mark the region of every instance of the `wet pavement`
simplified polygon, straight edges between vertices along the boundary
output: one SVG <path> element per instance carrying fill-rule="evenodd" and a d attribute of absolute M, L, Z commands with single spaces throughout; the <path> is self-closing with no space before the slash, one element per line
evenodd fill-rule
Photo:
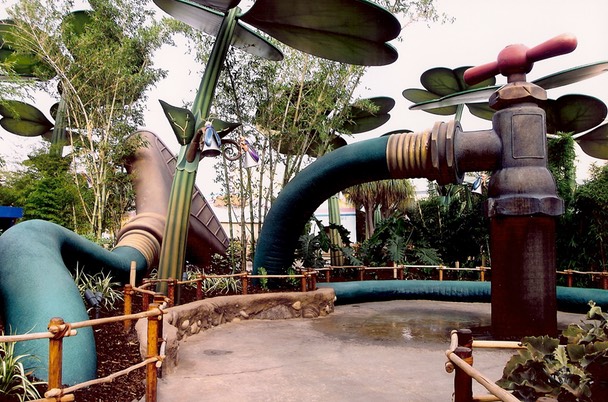
<path fill-rule="evenodd" d="M 467 328 L 483 332 L 490 324 L 490 305 L 485 303 L 465 303 L 399 300 L 337 306 L 335 312 L 326 317 L 314 319 L 296 319 L 275 321 L 255 320 L 228 323 L 197 334 L 180 343 L 178 371 L 159 380 L 159 401 L 384 401 L 450 401 L 453 390 L 453 375 L 445 371 L 445 351 L 449 346 L 449 334 L 452 329 Z M 514 351 L 476 349 L 474 366 L 495 382 L 501 377 L 503 367 Z M 558 318 L 562 326 L 582 320 L 581 314 L 558 313 Z M 485 394 L 486 390 L 475 384 L 474 394 Z"/>

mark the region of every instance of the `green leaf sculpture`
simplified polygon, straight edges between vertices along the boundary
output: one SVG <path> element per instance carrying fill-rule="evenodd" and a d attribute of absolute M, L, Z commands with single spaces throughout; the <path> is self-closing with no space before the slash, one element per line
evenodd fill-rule
<path fill-rule="evenodd" d="M 18 45 L 15 37 L 17 33 L 17 28 L 14 20 L 8 19 L 4 20 L 0 20 L 0 63 L 7 65 L 15 74 L 25 78 L 31 78 L 45 80 L 51 79 L 55 74 L 54 70 L 37 55 L 31 52 L 25 51 L 18 51 Z"/>
<path fill-rule="evenodd" d="M 608 124 L 604 124 L 581 136 L 572 136 L 585 153 L 595 158 L 608 160 Z"/>
<path fill-rule="evenodd" d="M 425 106 L 430 104 L 433 107 L 422 107 L 421 109 L 433 114 L 444 115 L 452 115 L 457 113 L 458 109 L 458 105 L 466 104 L 472 114 L 478 117 L 486 119 L 490 119 L 494 111 L 487 106 L 487 100 L 492 93 L 499 87 L 494 87 L 495 81 L 494 77 L 475 85 L 468 85 L 463 78 L 464 72 L 470 67 L 464 66 L 453 69 L 442 67 L 433 68 L 426 71 L 421 75 L 420 82 L 425 89 L 412 88 L 404 90 L 402 94 L 405 98 L 414 103 L 417 108 L 421 105 Z M 460 96 L 458 103 L 440 102 L 444 100 L 449 99 L 454 96 Z M 478 103 L 481 98 L 485 103 Z M 470 94 L 469 98 L 465 97 Z"/>
<path fill-rule="evenodd" d="M 240 18 L 245 22 L 263 31 L 282 42 L 296 49 L 320 57 L 345 63 L 360 65 L 383 65 L 393 63 L 397 58 L 397 51 L 386 42 L 396 38 L 400 32 L 400 24 L 388 11 L 368 1 L 299 0 L 295 1 L 257 0 L 251 8 Z"/>
<path fill-rule="evenodd" d="M 394 99 L 387 97 L 376 97 L 372 98 L 361 100 L 370 103 L 375 110 L 371 111 L 367 108 L 362 107 L 361 102 L 358 102 L 351 106 L 349 111 L 350 119 L 339 129 L 347 131 L 352 134 L 356 134 L 370 131 L 383 125 L 390 119 L 389 113 L 395 105 Z"/>
<path fill-rule="evenodd" d="M 607 115 L 607 106 L 600 100 L 591 96 L 581 95 L 564 95 L 556 100 L 548 99 L 546 106 L 547 133 L 567 132 L 576 134 L 590 129 L 602 123 Z"/>
<path fill-rule="evenodd" d="M 10 100 L 0 103 L 0 115 L 4 117 L 0 121 L 0 125 L 6 130 L 19 136 L 32 137 L 44 135 L 53 129 L 54 124 L 50 122 L 40 110 L 26 103 L 19 101 Z"/>
<path fill-rule="evenodd" d="M 161 100 L 159 100 L 165 114 L 178 141 L 182 145 L 186 145 L 190 143 L 195 133 L 195 119 L 193 114 L 190 110 L 173 106 Z"/>
<path fill-rule="evenodd" d="M 345 63 L 361 65 L 383 65 L 393 63 L 397 58 L 397 51 L 387 42 L 397 37 L 401 29 L 398 20 L 389 12 L 373 3 L 363 0 L 301 0 L 291 1 L 269 0 L 257 0 L 247 12 L 238 16 L 239 21 L 233 41 L 233 46 L 253 54 L 272 60 L 280 60 L 282 56 L 274 46 L 240 22 L 244 22 L 266 33 L 291 47 L 316 56 Z M 222 20 L 226 11 L 237 6 L 240 1 L 172 0 L 153 0 L 159 7 L 177 19 L 211 35 L 217 35 Z"/>
<path fill-rule="evenodd" d="M 198 1 L 192 2 L 185 0 L 154 0 L 155 4 L 160 8 L 175 18 L 189 25 L 194 28 L 212 36 L 217 36 L 222 22 L 225 15 L 223 11 L 233 8 L 239 1 L 228 2 L 216 1 L 211 2 L 205 1 Z M 249 28 L 239 23 L 235 30 L 232 42 L 232 46 L 256 56 L 273 61 L 279 61 L 283 59 L 282 53 L 272 44 L 267 40 L 256 33 Z M 216 5 L 215 9 L 205 5 L 212 3 Z M 225 3 L 226 9 L 217 3 Z"/>

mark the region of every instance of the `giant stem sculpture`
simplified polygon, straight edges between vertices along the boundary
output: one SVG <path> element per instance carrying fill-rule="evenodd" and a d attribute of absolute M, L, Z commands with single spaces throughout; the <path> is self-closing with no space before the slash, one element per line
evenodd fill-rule
<path fill-rule="evenodd" d="M 395 38 L 400 32 L 400 25 L 391 13 L 366 0 L 337 1 L 325 0 L 313 0 L 284 2 L 277 0 L 259 0 L 246 12 L 241 14 L 238 6 L 240 0 L 154 0 L 158 6 L 172 16 L 194 27 L 217 37 L 191 111 L 163 104 L 164 110 L 181 145 L 167 213 L 167 218 L 159 264 L 159 279 L 180 278 L 185 262 L 185 249 L 191 198 L 199 161 L 209 148 L 198 148 L 205 129 L 205 122 L 210 119 L 211 103 L 229 45 L 272 60 L 280 60 L 283 56 L 275 47 L 242 24 L 241 21 L 259 29 L 292 47 L 317 56 L 346 63 L 365 65 L 382 65 L 394 62 L 397 58 L 397 51 L 386 42 Z M 158 290 L 165 291 L 167 287 L 161 283 Z M 220 153 L 210 150 L 211 155 Z"/>

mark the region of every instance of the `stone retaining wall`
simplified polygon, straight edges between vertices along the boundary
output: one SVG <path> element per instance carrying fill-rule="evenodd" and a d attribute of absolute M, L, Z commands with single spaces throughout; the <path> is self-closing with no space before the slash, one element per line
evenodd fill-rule
<path fill-rule="evenodd" d="M 179 360 L 179 343 L 188 337 L 215 326 L 230 322 L 253 319 L 275 320 L 297 318 L 314 318 L 324 316 L 334 311 L 335 292 L 330 288 L 325 288 L 309 292 L 270 293 L 247 295 L 223 296 L 207 299 L 173 307 L 166 309 L 163 318 L 163 337 L 166 341 L 165 350 L 166 357 L 163 363 L 163 374 L 174 372 Z M 142 357 L 146 356 L 147 338 L 147 319 L 142 319 L 137 322 L 136 326 Z"/>

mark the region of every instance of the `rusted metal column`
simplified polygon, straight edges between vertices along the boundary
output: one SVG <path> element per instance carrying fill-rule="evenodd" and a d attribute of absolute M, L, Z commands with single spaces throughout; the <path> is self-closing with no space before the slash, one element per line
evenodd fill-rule
<path fill-rule="evenodd" d="M 502 156 L 498 168 L 492 175 L 488 190 L 487 214 L 490 219 L 490 228 L 492 264 L 492 331 L 495 336 L 505 339 L 518 339 L 526 335 L 556 335 L 557 328 L 555 236 L 556 218 L 563 213 L 563 202 L 557 195 L 555 181 L 547 168 L 546 119 L 544 110 L 539 107 L 547 98 L 545 89 L 526 81 L 526 74 L 531 71 L 534 62 L 570 52 L 576 48 L 576 38 L 570 35 L 561 35 L 532 48 L 521 45 L 509 45 L 499 53 L 496 61 L 466 70 L 464 80 L 471 85 L 499 74 L 507 77 L 508 84 L 497 90 L 490 98 L 490 106 L 497 111 L 493 117 L 493 128 L 502 143 Z"/>

